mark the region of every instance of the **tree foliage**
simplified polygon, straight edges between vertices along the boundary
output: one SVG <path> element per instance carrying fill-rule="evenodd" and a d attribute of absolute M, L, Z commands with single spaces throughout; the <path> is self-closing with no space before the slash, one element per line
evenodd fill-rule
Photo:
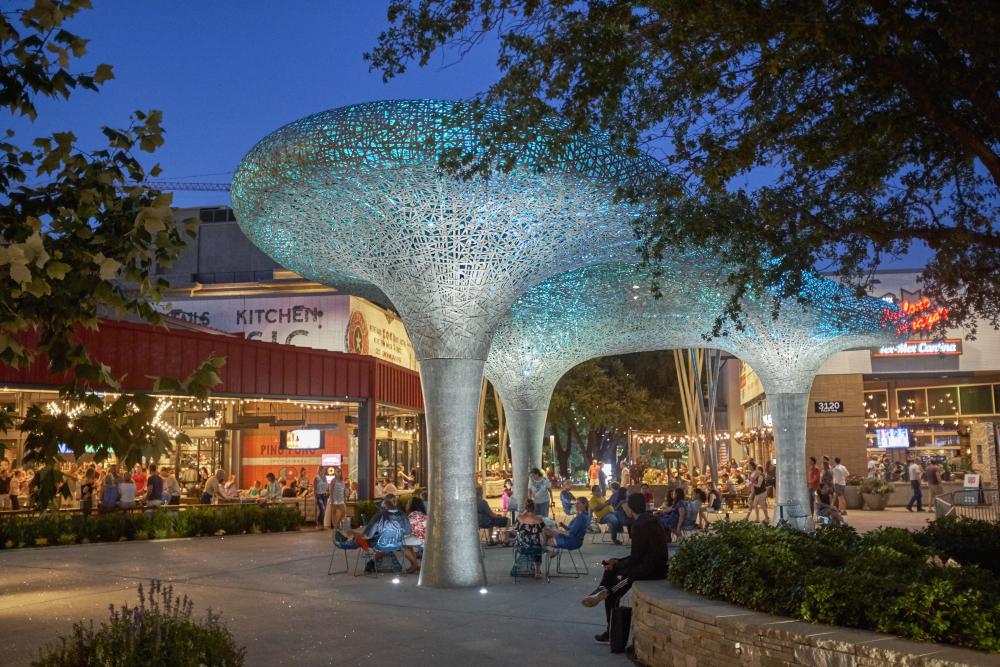
<path fill-rule="evenodd" d="M 556 438 L 556 447 L 563 475 L 569 474 L 567 463 L 575 443 L 586 463 L 593 459 L 606 460 L 614 457 L 616 447 L 624 443 L 629 429 L 646 430 L 669 430 L 677 423 L 676 403 L 659 391 L 666 388 L 656 376 L 672 372 L 672 364 L 663 364 L 662 353 L 644 353 L 621 357 L 611 357 L 585 362 L 572 369 L 557 384 L 550 403 L 548 422 Z"/>
<path fill-rule="evenodd" d="M 649 203 L 653 212 L 635 223 L 646 260 L 654 266 L 676 248 L 691 245 L 711 248 L 735 262 L 731 281 L 737 292 L 729 312 L 735 316 L 745 289 L 778 286 L 783 296 L 797 292 L 803 270 L 818 267 L 834 271 L 863 291 L 880 262 L 913 250 L 931 253 L 921 277 L 925 294 L 950 310 L 950 324 L 974 326 L 977 317 L 1000 326 L 1000 237 L 996 225 L 1000 185 L 1000 14 L 990 2 L 928 0 L 731 2 L 598 0 L 394 0 L 388 11 L 389 26 L 367 58 L 388 80 L 415 63 L 423 67 L 439 48 L 462 53 L 483 43 L 498 43 L 500 77 L 480 98 L 508 109 L 510 120 L 490 136 L 478 164 L 484 168 L 513 142 L 528 140 L 554 115 L 564 120 L 555 130 L 555 151 L 570 131 L 602 131 L 627 151 L 651 150 L 664 162 L 664 173 L 622 194 Z"/>
<path fill-rule="evenodd" d="M 76 420 L 32 408 L 19 427 L 27 433 L 25 461 L 44 467 L 32 482 L 35 500 L 44 506 L 64 484 L 56 465 L 60 441 L 82 456 L 85 443 L 99 447 L 99 460 L 112 452 L 128 464 L 159 452 L 167 444 L 163 431 L 150 426 L 157 402 L 151 397 L 122 395 L 107 405 L 93 389 L 115 389 L 120 385 L 107 366 L 92 358 L 75 336 L 80 327 L 98 329 L 100 316 L 131 315 L 154 324 L 161 320 L 153 305 L 167 283 L 154 277 L 155 265 L 169 265 L 185 247 L 185 238 L 194 235 L 194 223 L 176 226 L 171 219 L 171 196 L 136 184 L 148 176 L 136 152 L 152 152 L 164 142 L 160 111 L 135 111 L 127 128 L 101 127 L 106 144 L 97 148 L 82 148 L 72 132 L 24 138 L 8 129 L 0 145 L 0 363 L 15 366 L 46 362 L 52 374 L 66 374 L 69 383 L 61 390 L 63 399 L 80 405 L 83 412 Z M 31 7 L 0 13 L 0 106 L 13 116 L 37 119 L 39 98 L 65 99 L 78 90 L 98 91 L 114 75 L 111 67 L 103 63 L 88 71 L 73 71 L 77 61 L 87 53 L 87 40 L 67 30 L 67 21 L 91 5 L 88 0 L 36 0 Z M 164 381 L 163 387 L 203 395 L 217 381 L 221 360 L 209 360 L 184 383 Z M 0 430 L 11 429 L 16 417 L 8 411 L 0 420 Z M 154 165 L 148 173 L 155 176 L 160 168 Z"/>

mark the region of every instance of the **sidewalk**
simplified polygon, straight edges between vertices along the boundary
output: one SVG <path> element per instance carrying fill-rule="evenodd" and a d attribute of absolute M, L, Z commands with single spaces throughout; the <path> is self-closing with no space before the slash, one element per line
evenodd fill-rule
<path fill-rule="evenodd" d="M 410 667 L 429 665 L 512 665 L 526 662 L 584 665 L 629 665 L 629 660 L 592 640 L 604 628 L 603 608 L 587 609 L 579 601 L 597 585 L 601 559 L 628 554 L 627 547 L 585 543 L 583 551 L 590 569 L 590 577 L 544 581 L 510 579 L 511 549 L 487 548 L 488 589 L 485 595 L 476 590 L 419 589 L 416 577 L 402 577 L 397 585 L 390 577 L 326 576 L 332 543 L 329 531 L 39 548 L 0 552 L 0 639 L 5 667 L 28 665 L 40 646 L 68 632 L 75 619 L 106 619 L 109 603 L 136 602 L 135 588 L 153 576 L 174 584 L 176 591 L 192 596 L 197 616 L 210 607 L 221 612 L 239 642 L 248 647 L 247 665 L 346 665 L 398 663 Z"/>

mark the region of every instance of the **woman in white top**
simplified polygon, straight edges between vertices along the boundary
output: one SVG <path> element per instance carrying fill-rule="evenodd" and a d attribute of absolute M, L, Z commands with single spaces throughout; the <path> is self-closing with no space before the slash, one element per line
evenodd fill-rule
<path fill-rule="evenodd" d="M 131 474 L 126 470 L 123 474 L 122 481 L 118 483 L 119 499 L 118 504 L 122 509 L 134 508 L 136 505 L 135 499 L 136 495 L 136 487 L 131 478 Z"/>
<path fill-rule="evenodd" d="M 550 483 L 538 468 L 533 468 L 529 476 L 528 489 L 528 498 L 534 502 L 534 515 L 543 518 L 547 517 L 549 512 L 550 498 Z"/>
<path fill-rule="evenodd" d="M 324 514 L 324 526 L 331 528 L 336 529 L 346 515 L 346 503 L 347 491 L 343 477 L 342 467 L 336 467 L 333 479 L 329 485 L 329 498 L 326 511 Z"/>

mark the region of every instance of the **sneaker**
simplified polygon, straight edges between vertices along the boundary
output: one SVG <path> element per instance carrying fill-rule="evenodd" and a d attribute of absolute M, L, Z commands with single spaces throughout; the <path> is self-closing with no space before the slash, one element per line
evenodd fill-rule
<path fill-rule="evenodd" d="M 609 644 L 609 632 L 605 632 L 594 636 L 595 642 L 602 644 Z"/>
<path fill-rule="evenodd" d="M 912 507 L 908 506 L 906 508 L 908 512 L 913 512 L 913 511 Z"/>
<path fill-rule="evenodd" d="M 598 587 L 595 591 L 582 600 L 582 605 L 588 607 L 594 607 L 607 598 L 609 591 L 603 587 Z"/>
<path fill-rule="evenodd" d="M 623 543 L 620 539 L 616 538 L 613 538 L 612 541 L 614 545 L 621 546 L 623 545 Z"/>

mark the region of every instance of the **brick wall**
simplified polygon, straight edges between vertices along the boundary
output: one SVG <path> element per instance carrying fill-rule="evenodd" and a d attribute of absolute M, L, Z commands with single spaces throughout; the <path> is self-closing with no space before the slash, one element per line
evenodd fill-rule
<path fill-rule="evenodd" d="M 675 589 L 665 582 L 637 582 L 633 588 L 633 633 L 636 656 L 640 663 L 654 667 L 719 667 L 735 665 L 747 665 L 755 667 L 780 667 L 798 665 L 841 667 L 881 667 L 885 665 L 905 665 L 909 667 L 947 667 L 965 665 L 1000 665 L 1000 656 L 934 644 L 915 642 L 866 631 L 812 624 L 750 611 L 739 607 L 703 598 Z"/>

